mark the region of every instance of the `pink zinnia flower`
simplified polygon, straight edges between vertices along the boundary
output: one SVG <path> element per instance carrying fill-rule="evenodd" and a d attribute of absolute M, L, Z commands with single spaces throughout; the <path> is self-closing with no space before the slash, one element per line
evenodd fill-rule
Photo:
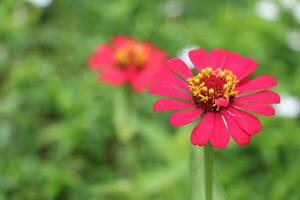
<path fill-rule="evenodd" d="M 253 79 L 249 79 L 246 77 L 255 72 L 257 65 L 255 61 L 251 58 L 243 57 L 236 53 L 220 49 L 215 49 L 210 52 L 200 49 L 196 49 L 189 52 L 189 57 L 198 72 L 197 74 L 193 74 L 185 63 L 178 58 L 169 59 L 166 63 L 167 67 L 158 75 L 148 91 L 152 94 L 169 97 L 167 98 L 158 100 L 154 105 L 154 112 L 178 110 L 170 116 L 170 123 L 174 126 L 180 126 L 188 124 L 203 116 L 201 120 L 192 131 L 191 136 L 191 143 L 200 146 L 206 145 L 209 141 L 215 148 L 223 148 L 227 146 L 231 136 L 238 145 L 248 145 L 252 136 L 258 133 L 261 129 L 261 124 L 258 118 L 251 113 L 267 116 L 271 116 L 275 114 L 274 108 L 269 104 L 275 104 L 280 102 L 280 98 L 277 93 L 267 90 L 277 84 L 276 79 L 268 75 L 259 76 Z"/>
<path fill-rule="evenodd" d="M 155 47 L 151 44 L 147 42 L 141 42 L 129 37 L 123 36 L 115 36 L 110 44 L 103 44 L 98 47 L 94 54 L 90 57 L 89 62 L 89 66 L 93 69 L 100 70 L 99 80 L 110 83 L 112 85 L 118 85 L 126 83 L 129 83 L 136 92 L 140 92 L 152 81 L 153 77 L 163 66 L 166 58 L 166 54 L 161 50 Z"/>

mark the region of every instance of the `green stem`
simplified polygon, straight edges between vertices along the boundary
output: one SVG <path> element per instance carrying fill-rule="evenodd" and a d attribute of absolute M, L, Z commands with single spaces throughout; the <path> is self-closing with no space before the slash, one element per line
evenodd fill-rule
<path fill-rule="evenodd" d="M 199 167 L 195 165 L 197 165 L 196 159 L 196 153 L 192 144 L 190 148 L 189 166 L 189 173 L 190 171 L 189 178 L 189 186 L 188 191 L 187 200 L 192 200 L 193 198 L 193 192 L 194 192 L 193 188 L 195 187 L 196 181 L 197 167 Z"/>
<path fill-rule="evenodd" d="M 214 158 L 213 148 L 211 144 L 207 144 L 204 148 L 204 152 L 205 170 L 205 200 L 213 200 L 213 156 Z"/>

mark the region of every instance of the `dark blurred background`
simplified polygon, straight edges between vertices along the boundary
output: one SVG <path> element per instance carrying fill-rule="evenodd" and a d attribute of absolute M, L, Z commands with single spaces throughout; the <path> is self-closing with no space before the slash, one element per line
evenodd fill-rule
<path fill-rule="evenodd" d="M 225 48 L 256 59 L 260 66 L 256 74 L 270 74 L 278 77 L 279 85 L 276 89 L 282 96 L 282 103 L 277 107 L 278 115 L 273 118 L 261 117 L 263 128 L 262 132 L 253 138 L 251 144 L 246 147 L 240 147 L 233 143 L 224 150 L 216 150 L 216 162 L 215 191 L 216 200 L 300 200 L 300 122 L 298 117 L 300 108 L 298 98 L 300 94 L 300 2 L 293 0 L 264 1 L 216 0 L 205 1 L 193 0 L 142 1 L 134 0 L 0 0 L 0 200 L 66 200 L 184 200 L 191 186 L 200 197 L 194 199 L 201 199 L 203 185 L 201 181 L 191 185 L 191 178 L 188 171 L 190 145 L 189 137 L 192 126 L 174 129 L 168 124 L 168 113 L 152 113 L 152 105 L 156 98 L 146 94 L 130 94 L 126 88 L 112 88 L 98 83 L 96 74 L 88 69 L 87 60 L 98 44 L 109 41 L 115 34 L 123 34 L 150 41 L 173 56 L 181 56 L 185 59 L 189 48 L 202 47 L 209 50 L 213 48 Z M 199 168 L 202 173 L 202 148 L 193 148 L 199 156 Z M 203 178 L 200 174 L 198 180 Z"/>

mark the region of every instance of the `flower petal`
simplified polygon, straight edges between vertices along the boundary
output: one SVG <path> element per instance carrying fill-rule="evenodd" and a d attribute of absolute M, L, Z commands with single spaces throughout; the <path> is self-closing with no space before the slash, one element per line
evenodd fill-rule
<path fill-rule="evenodd" d="M 232 52 L 227 53 L 229 54 L 227 59 L 224 65 L 224 69 L 228 69 L 232 71 L 235 75 L 236 74 L 236 70 L 239 68 L 239 64 L 241 59 L 241 57 L 238 53 Z"/>
<path fill-rule="evenodd" d="M 192 98 L 193 97 L 189 94 L 182 92 L 175 88 L 169 85 L 161 84 L 154 84 L 150 86 L 149 91 L 150 94 L 155 94 L 157 95 L 170 97 L 186 99 L 191 100 Z"/>
<path fill-rule="evenodd" d="M 225 148 L 228 144 L 230 139 L 229 134 L 229 132 L 226 126 L 225 125 L 224 121 L 221 115 L 222 114 L 216 113 L 215 116 L 214 130 L 212 136 L 211 134 L 210 140 L 212 144 L 215 148 Z"/>
<path fill-rule="evenodd" d="M 129 37 L 120 35 L 117 35 L 119 36 L 115 36 L 112 40 L 112 43 L 115 48 L 119 48 L 123 46 L 129 44 L 127 43 L 133 42 L 133 39 Z"/>
<path fill-rule="evenodd" d="M 237 109 L 236 109 L 232 107 L 228 110 L 234 114 L 235 114 L 235 118 L 240 127 L 244 129 L 247 133 L 251 135 L 255 135 L 257 133 L 261 130 L 262 126 L 259 119 L 255 116 Z"/>
<path fill-rule="evenodd" d="M 244 131 L 237 123 L 234 117 L 227 111 L 223 110 L 222 112 L 221 110 L 222 115 L 225 117 L 226 123 L 228 127 L 230 133 L 233 138 L 237 144 L 242 145 L 240 146 L 248 145 L 251 139 L 251 136 Z"/>
<path fill-rule="evenodd" d="M 102 72 L 99 77 L 99 80 L 102 81 L 110 83 L 112 85 L 119 85 L 127 81 L 129 77 L 127 73 L 123 71 L 115 69 L 111 69 Z"/>
<path fill-rule="evenodd" d="M 189 68 L 188 67 L 183 61 L 178 58 L 173 58 L 169 59 L 166 63 L 166 65 L 170 70 L 186 79 L 188 78 L 193 77 L 193 75 Z"/>
<path fill-rule="evenodd" d="M 271 106 L 267 104 L 261 103 L 237 103 L 235 102 L 231 104 L 232 106 L 244 109 L 245 110 L 250 111 L 254 113 L 266 116 L 271 116 L 275 115 L 275 109 Z"/>
<path fill-rule="evenodd" d="M 196 49 L 194 50 L 190 50 L 188 54 L 191 61 L 197 70 L 200 72 L 202 68 L 208 67 L 209 63 L 209 54 L 203 49 Z"/>
<path fill-rule="evenodd" d="M 107 45 L 100 45 L 97 49 L 95 53 L 89 58 L 88 65 L 89 65 L 91 69 L 97 69 L 109 66 L 111 66 L 114 64 L 113 53 L 112 49 Z"/>
<path fill-rule="evenodd" d="M 163 51 L 157 48 L 150 44 L 151 43 L 146 42 L 146 43 L 143 44 L 148 47 L 149 51 L 149 58 L 152 58 L 147 60 L 147 64 L 148 64 L 153 67 L 155 67 L 156 63 L 158 63 L 165 62 L 167 57 L 167 56 L 166 52 Z"/>
<path fill-rule="evenodd" d="M 229 54 L 228 53 L 228 52 L 222 49 L 213 49 L 210 54 L 210 65 L 208 65 L 214 69 L 221 68 L 223 68 L 224 67 Z"/>
<path fill-rule="evenodd" d="M 239 62 L 239 64 L 238 68 L 234 70 L 238 80 L 241 80 L 245 78 L 256 71 L 257 65 L 256 61 L 250 58 L 246 58 L 248 57 L 244 58 Z"/>
<path fill-rule="evenodd" d="M 204 116 L 203 118 L 193 130 L 191 136 L 191 143 L 194 145 L 202 146 L 206 144 L 210 138 L 213 133 L 214 127 L 214 123 L 215 113 L 211 112 L 207 112 Z"/>
<path fill-rule="evenodd" d="M 271 76 L 265 75 L 267 76 L 257 76 L 257 77 L 242 85 L 240 87 L 238 84 L 236 90 L 239 91 L 240 94 L 243 93 L 259 90 L 262 90 L 270 88 L 278 84 L 275 78 Z"/>
<path fill-rule="evenodd" d="M 141 92 L 153 81 L 155 74 L 157 74 L 159 70 L 159 68 L 148 68 L 138 73 L 134 76 L 132 76 L 130 82 L 132 86 L 133 89 L 137 92 Z M 160 66 L 163 67 L 163 65 Z"/>
<path fill-rule="evenodd" d="M 249 82 L 250 80 L 251 82 L 251 79 L 245 78 L 244 79 L 238 82 L 238 86 L 241 86 Z"/>
<path fill-rule="evenodd" d="M 193 103 L 188 102 L 184 102 L 170 99 L 161 99 L 157 101 L 156 101 L 154 105 L 153 104 L 153 109 L 155 112 L 168 111 L 173 110 L 177 110 L 187 108 L 193 108 L 197 106 Z"/>
<path fill-rule="evenodd" d="M 226 99 L 221 97 L 222 98 L 219 98 L 215 100 L 215 104 L 219 106 L 226 107 L 229 105 L 229 100 Z"/>
<path fill-rule="evenodd" d="M 235 97 L 234 102 L 239 103 L 264 103 L 275 104 L 280 103 L 280 96 L 276 93 L 272 91 L 260 91 L 262 92 L 253 93 L 255 94 L 250 94 L 246 96 L 241 96 Z"/>
<path fill-rule="evenodd" d="M 160 71 L 160 72 L 156 74 L 154 78 L 154 82 L 162 84 L 170 84 L 175 86 L 181 89 L 189 91 L 189 88 L 187 82 L 184 81 L 178 77 L 168 70 L 168 69 L 165 68 Z"/>
<path fill-rule="evenodd" d="M 197 108 L 198 109 L 188 110 L 180 111 L 172 114 L 170 117 L 170 121 L 171 125 L 175 126 L 176 127 L 185 125 L 190 123 L 194 121 L 203 113 L 203 109 Z"/>

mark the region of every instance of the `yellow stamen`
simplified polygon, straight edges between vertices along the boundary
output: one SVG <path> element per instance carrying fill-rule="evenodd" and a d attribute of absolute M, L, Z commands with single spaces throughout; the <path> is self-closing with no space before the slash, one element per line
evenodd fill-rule
<path fill-rule="evenodd" d="M 205 106 L 205 108 L 210 109 L 217 110 L 221 108 L 215 104 L 215 100 L 219 98 L 223 98 L 229 100 L 238 94 L 238 91 L 235 91 L 235 88 L 238 82 L 237 78 L 230 70 L 217 68 L 219 69 L 214 70 L 210 67 L 206 67 L 201 70 L 196 76 L 187 79 L 188 85 L 189 83 L 189 88 L 193 95 L 194 102 L 200 105 Z"/>
<path fill-rule="evenodd" d="M 120 66 L 126 67 L 130 65 L 137 67 L 142 66 L 145 61 L 147 58 L 148 54 L 143 44 L 137 42 L 133 42 L 119 48 L 115 50 L 115 57 Z"/>
<path fill-rule="evenodd" d="M 212 88 L 209 89 L 209 94 L 212 95 L 214 94 L 214 89 Z"/>

